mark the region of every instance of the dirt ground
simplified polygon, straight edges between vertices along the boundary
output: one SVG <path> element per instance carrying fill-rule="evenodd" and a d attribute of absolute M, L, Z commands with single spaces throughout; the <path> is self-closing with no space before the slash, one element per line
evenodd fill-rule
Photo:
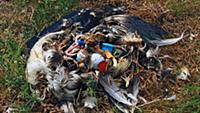
<path fill-rule="evenodd" d="M 172 94 L 176 94 L 177 98 L 175 101 L 160 101 L 141 107 L 141 109 L 136 110 L 136 112 L 153 113 L 196 113 L 200 112 L 200 37 L 200 0 L 127 0 L 82 0 L 73 8 L 100 7 L 106 4 L 112 4 L 120 6 L 123 5 L 127 7 L 127 14 L 138 16 L 147 21 L 158 25 L 162 27 L 174 37 L 180 36 L 183 31 L 186 31 L 185 38 L 178 42 L 177 44 L 161 48 L 160 55 L 168 55 L 174 58 L 177 62 L 178 67 L 186 66 L 189 69 L 191 76 L 188 81 L 177 81 L 177 84 L 168 83 L 172 86 L 170 90 Z M 38 28 L 42 30 L 42 25 L 34 28 L 32 17 L 34 20 L 34 12 L 37 7 L 33 2 L 24 8 L 18 8 L 17 5 L 10 0 L 4 0 L 0 2 L 2 7 L 0 9 L 0 23 L 1 33 L 0 53 L 1 57 L 0 62 L 1 63 L 0 70 L 0 92 L 1 90 L 0 99 L 0 111 L 5 112 L 9 105 L 23 105 L 19 107 L 21 110 L 16 112 L 26 112 L 27 107 L 31 107 L 30 112 L 45 112 L 42 109 L 54 110 L 52 105 L 40 104 L 33 99 L 28 102 L 30 93 L 24 81 L 24 70 L 25 62 L 20 59 L 20 53 L 10 52 L 13 48 L 20 47 L 14 51 L 20 51 L 23 47 L 24 41 L 32 37 L 37 30 L 30 30 Z M 154 76 L 148 76 L 146 79 L 150 81 L 142 81 L 146 85 L 145 90 L 141 92 L 148 101 L 151 101 L 157 98 L 162 92 L 161 87 L 165 87 L 166 84 L 162 84 L 154 80 Z M 77 108 L 78 112 L 86 113 L 91 112 L 111 113 L 118 112 L 114 106 L 112 109 L 112 106 L 106 97 L 101 97 L 98 102 L 98 109 L 90 110 L 83 108 Z M 168 67 L 175 68 L 172 62 L 167 61 L 163 64 Z M 22 74 L 20 80 L 18 74 Z M 43 24 L 43 26 L 48 26 L 48 24 Z M 16 75 L 18 78 L 15 79 Z M 34 104 L 29 104 L 34 102 Z"/>

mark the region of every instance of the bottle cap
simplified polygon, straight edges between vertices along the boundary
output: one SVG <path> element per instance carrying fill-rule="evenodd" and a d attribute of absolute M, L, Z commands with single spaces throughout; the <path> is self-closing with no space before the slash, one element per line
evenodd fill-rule
<path fill-rule="evenodd" d="M 112 54 L 114 46 L 114 45 L 107 43 L 102 43 L 102 50 L 105 51 L 107 50 L 111 52 Z"/>
<path fill-rule="evenodd" d="M 98 64 L 103 61 L 104 61 L 104 57 L 101 55 L 97 53 L 93 53 L 91 56 L 91 66 L 95 69 L 99 68 L 98 67 Z"/>
<path fill-rule="evenodd" d="M 103 61 L 98 64 L 98 68 L 100 72 L 105 73 L 107 70 L 108 66 L 108 62 L 104 61 Z"/>
<path fill-rule="evenodd" d="M 79 39 L 78 41 L 78 45 L 81 46 L 85 45 L 85 40 L 83 39 Z"/>

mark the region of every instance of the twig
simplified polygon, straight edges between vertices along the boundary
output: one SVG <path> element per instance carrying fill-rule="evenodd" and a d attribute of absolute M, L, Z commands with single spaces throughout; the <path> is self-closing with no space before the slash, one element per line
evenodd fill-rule
<path fill-rule="evenodd" d="M 156 99 L 151 101 L 150 101 L 143 104 L 136 106 L 138 107 L 142 107 L 146 105 L 151 104 L 162 100 L 160 99 Z"/>

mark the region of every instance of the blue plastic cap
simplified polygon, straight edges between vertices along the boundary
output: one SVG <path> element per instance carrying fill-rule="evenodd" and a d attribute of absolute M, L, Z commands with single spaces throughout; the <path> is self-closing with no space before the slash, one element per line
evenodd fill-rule
<path fill-rule="evenodd" d="M 80 39 L 78 42 L 79 47 L 80 46 L 85 45 L 85 40 L 84 39 Z"/>
<path fill-rule="evenodd" d="M 113 45 L 109 43 L 102 43 L 102 50 L 105 51 L 107 50 L 112 53 L 113 51 L 114 45 Z"/>

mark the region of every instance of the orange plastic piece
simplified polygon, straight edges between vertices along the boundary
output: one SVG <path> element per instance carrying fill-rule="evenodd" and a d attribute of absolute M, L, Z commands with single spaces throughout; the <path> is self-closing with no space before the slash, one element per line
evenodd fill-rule
<path fill-rule="evenodd" d="M 113 57 L 113 56 L 107 49 L 104 53 L 107 59 L 108 58 L 109 59 Z"/>

